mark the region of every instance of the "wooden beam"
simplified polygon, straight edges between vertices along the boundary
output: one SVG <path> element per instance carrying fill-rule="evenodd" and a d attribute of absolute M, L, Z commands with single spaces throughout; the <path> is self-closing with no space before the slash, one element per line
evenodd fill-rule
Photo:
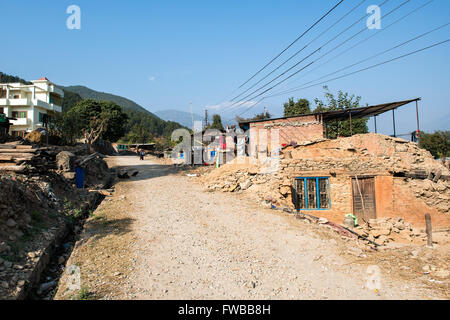
<path fill-rule="evenodd" d="M 0 153 L 2 154 L 7 153 L 35 153 L 39 150 L 37 149 L 20 149 L 20 152 L 19 150 L 14 148 L 15 149 L 0 149 Z"/>
<path fill-rule="evenodd" d="M 0 159 L 1 161 L 4 157 L 4 160 L 9 161 L 9 159 L 16 159 L 20 158 L 21 159 L 25 159 L 32 160 L 37 155 L 30 153 L 13 153 L 1 154 L 0 152 Z"/>
<path fill-rule="evenodd" d="M 432 247 L 433 246 L 432 233 L 432 229 L 431 216 L 430 214 L 426 214 L 425 216 L 426 224 L 427 241 L 427 245 L 428 247 Z"/>
<path fill-rule="evenodd" d="M 0 167 L 0 172 L 13 172 L 20 173 L 25 171 L 26 170 L 26 166 L 22 165 L 23 166 L 8 166 Z"/>

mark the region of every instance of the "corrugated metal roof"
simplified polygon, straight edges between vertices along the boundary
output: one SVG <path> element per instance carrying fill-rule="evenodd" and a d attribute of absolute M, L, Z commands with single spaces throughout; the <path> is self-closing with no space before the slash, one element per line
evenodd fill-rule
<path fill-rule="evenodd" d="M 239 124 L 243 124 L 265 122 L 276 120 L 286 119 L 311 116 L 322 116 L 324 121 L 343 120 L 348 120 L 351 114 L 352 119 L 364 118 L 368 117 L 377 116 L 381 114 L 389 111 L 394 110 L 400 107 L 416 101 L 420 101 L 421 98 L 414 99 L 396 102 L 387 103 L 378 105 L 363 107 L 341 110 L 322 112 L 324 113 L 314 113 L 310 114 L 285 117 L 270 119 L 250 121 L 245 121 Z"/>

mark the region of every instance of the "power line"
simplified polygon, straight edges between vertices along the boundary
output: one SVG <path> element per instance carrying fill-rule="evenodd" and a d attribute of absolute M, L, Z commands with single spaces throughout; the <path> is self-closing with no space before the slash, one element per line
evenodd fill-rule
<path fill-rule="evenodd" d="M 263 98 L 255 102 L 250 106 L 246 109 L 245 110 L 245 111 L 238 115 L 237 115 L 233 118 L 231 118 L 225 121 L 225 123 L 226 123 L 238 117 L 240 117 L 244 114 L 246 113 L 260 103 L 264 100 L 265 100 L 265 97 L 263 97 Z"/>
<path fill-rule="evenodd" d="M 341 0 L 332 8 L 303 33 L 296 39 L 283 50 L 274 58 L 262 68 L 246 81 L 241 85 L 238 87 L 240 88 L 242 87 L 250 81 L 271 64 L 277 59 L 285 52 L 304 36 L 333 11 L 345 1 Z"/>
<path fill-rule="evenodd" d="M 450 38 L 446 40 L 442 41 L 423 48 L 408 53 L 385 61 L 356 71 L 349 73 L 318 83 L 299 89 L 297 91 L 309 88 L 320 85 L 346 77 L 365 71 L 384 65 L 401 59 L 415 54 L 432 48 L 441 45 L 445 43 L 450 42 Z M 263 99 L 269 98 L 269 96 L 265 96 L 256 103 L 260 103 Z M 248 112 L 251 108 L 249 108 L 244 112 Z M 252 106 L 253 108 L 256 104 Z"/>
<path fill-rule="evenodd" d="M 405 54 L 389 60 L 370 66 L 350 73 L 345 74 L 341 76 L 334 78 L 318 83 L 298 89 L 297 91 L 323 84 L 343 78 L 361 72 L 389 63 L 406 57 L 435 47 L 441 45 L 450 41 L 450 39 L 448 39 L 443 41 L 415 51 Z M 264 98 L 268 98 L 268 95 L 267 97 Z"/>
<path fill-rule="evenodd" d="M 301 88 L 309 84 L 330 76 L 350 68 L 382 55 L 414 41 L 450 25 L 450 22 L 445 24 L 431 30 L 415 37 L 402 43 L 381 52 L 359 61 L 348 66 L 342 68 L 331 73 L 325 75 L 317 79 L 310 81 L 299 86 L 275 94 L 267 97 L 272 97 L 282 95 L 296 91 L 296 89 Z"/>
<path fill-rule="evenodd" d="M 347 39 L 326 53 L 299 70 L 298 70 L 284 79 L 280 81 L 268 89 L 262 92 L 246 101 L 242 102 L 244 103 L 248 102 L 256 98 L 273 89 L 286 81 L 291 78 L 322 58 L 338 48 L 361 33 L 368 29 L 364 28 Z M 291 67 L 280 75 L 270 81 L 264 85 L 260 87 L 251 93 L 229 107 L 236 105 L 241 105 L 242 101 L 250 97 L 254 94 L 282 76 L 299 65 L 302 62 L 318 51 L 320 51 L 322 47 L 320 47 L 312 53 L 293 66 Z M 381 18 L 380 17 L 377 21 L 388 16 L 412 0 L 406 0 Z"/>
<path fill-rule="evenodd" d="M 393 26 L 412 14 L 426 6 L 432 3 L 435 0 L 431 0 L 411 11 L 405 15 L 395 21 L 382 29 L 379 30 L 375 33 L 359 42 L 345 50 L 340 53 L 317 67 L 310 70 L 291 82 L 286 85 L 288 85 L 294 83 L 300 79 L 304 78 L 307 75 L 313 72 L 332 61 L 346 53 L 365 42 L 369 40 L 377 35 Z"/>
<path fill-rule="evenodd" d="M 236 102 L 229 106 L 230 107 L 237 105 L 241 105 L 240 102 L 248 98 L 271 83 L 278 79 L 299 65 L 317 52 L 319 52 L 325 46 L 347 31 L 362 20 L 367 16 L 367 14 L 360 18 L 349 26 L 344 30 L 334 37 L 328 41 L 323 45 L 295 64 L 276 77 L 243 98 L 237 102 Z M 294 75 L 305 69 L 328 54 L 344 44 L 350 40 L 357 35 L 366 30 L 366 27 L 360 31 L 340 44 L 309 64 L 298 71 Z M 402 6 L 412 0 L 407 0 L 398 6 L 383 17 L 384 18 L 390 14 L 397 10 Z M 286 79 L 271 88 L 272 89 L 278 85 L 282 83 L 293 76 L 293 74 Z M 379 5 L 380 7 L 387 3 L 390 0 L 385 0 Z M 252 101 L 250 99 L 244 102 Z"/>
<path fill-rule="evenodd" d="M 280 65 L 265 76 L 257 82 L 243 92 L 231 99 L 231 101 L 233 101 L 241 96 L 253 88 L 267 78 L 272 74 L 278 70 L 288 62 L 298 55 L 299 54 L 311 44 L 335 26 L 344 19 L 355 10 L 365 2 L 368 0 L 362 0 L 362 1 L 345 14 L 345 15 L 340 18 L 333 24 L 324 31 L 318 36 L 312 40 L 302 48 L 296 52 L 292 55 Z M 386 0 L 385 2 L 386 2 L 390 0 Z M 362 17 L 365 18 L 366 16 Z"/>

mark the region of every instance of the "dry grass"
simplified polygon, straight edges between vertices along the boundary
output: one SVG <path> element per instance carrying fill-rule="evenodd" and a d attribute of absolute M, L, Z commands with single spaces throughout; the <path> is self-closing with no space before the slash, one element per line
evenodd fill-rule
<path fill-rule="evenodd" d="M 104 201 L 86 222 L 85 227 L 67 265 L 75 265 L 81 268 L 81 282 L 83 295 L 79 292 L 72 292 L 67 290 L 66 282 L 67 274 L 62 276 L 55 299 L 59 300 L 72 299 L 84 299 L 80 296 L 87 296 L 91 299 L 119 299 L 127 294 L 121 290 L 133 268 L 134 253 L 132 249 L 135 239 L 132 230 L 133 219 L 128 215 L 130 203 L 125 199 L 121 199 L 124 192 L 124 186 L 119 183 L 113 196 Z"/>

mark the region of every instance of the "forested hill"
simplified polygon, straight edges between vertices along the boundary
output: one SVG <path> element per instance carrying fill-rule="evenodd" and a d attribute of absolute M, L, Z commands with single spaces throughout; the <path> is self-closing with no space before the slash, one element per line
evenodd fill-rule
<path fill-rule="evenodd" d="M 112 94 L 96 91 L 87 87 L 83 86 L 66 86 L 68 87 L 61 87 L 66 90 L 77 94 L 83 99 L 93 99 L 97 101 L 110 101 L 114 102 L 122 107 L 126 111 L 132 111 L 145 112 L 157 117 L 157 116 L 145 109 L 141 106 L 134 102 L 126 98 Z"/>
<path fill-rule="evenodd" d="M 108 93 L 100 92 L 91 89 L 83 86 L 68 86 L 66 87 L 61 87 L 68 96 L 63 99 L 67 102 L 70 101 L 67 105 L 63 106 L 65 111 L 69 110 L 72 106 L 76 104 L 76 100 L 87 99 L 93 99 L 97 101 L 111 101 L 121 106 L 128 115 L 130 119 L 127 124 L 126 127 L 127 136 L 122 141 L 127 141 L 128 133 L 136 126 L 142 126 L 148 128 L 151 133 L 154 137 L 169 137 L 174 130 L 183 127 L 180 124 L 172 121 L 165 121 L 142 107 L 133 101 L 126 98 Z"/>
<path fill-rule="evenodd" d="M 31 83 L 19 77 L 10 75 L 0 72 L 0 83 L 20 83 L 28 85 L 31 84 Z"/>

